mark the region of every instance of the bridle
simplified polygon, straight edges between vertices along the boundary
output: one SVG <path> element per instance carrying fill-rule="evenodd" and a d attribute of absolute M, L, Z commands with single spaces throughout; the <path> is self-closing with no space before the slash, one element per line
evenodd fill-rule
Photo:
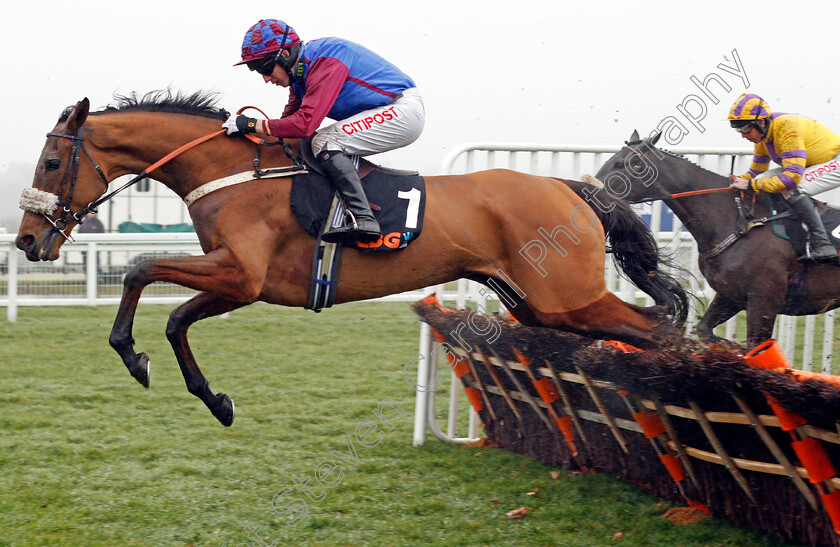
<path fill-rule="evenodd" d="M 683 192 L 672 194 L 666 194 L 659 196 L 653 196 L 640 199 L 635 201 L 635 203 L 644 203 L 667 199 L 674 199 L 712 193 L 716 193 L 730 190 L 729 186 L 728 187 L 715 188 L 696 190 Z M 627 142 L 623 148 L 627 149 L 634 153 L 640 159 L 644 157 L 643 153 L 637 150 L 628 143 Z"/>
<path fill-rule="evenodd" d="M 47 136 L 71 140 L 70 165 L 64 175 L 58 195 L 32 188 L 25 189 L 21 200 L 21 208 L 27 211 L 42 215 L 52 227 L 50 232 L 60 234 L 71 243 L 75 241 L 72 236 L 66 233 L 68 226 L 74 221 L 80 224 L 89 212 L 97 212 L 99 205 L 111 199 L 117 194 L 145 178 L 156 169 L 182 153 L 226 131 L 223 129 L 203 136 L 182 146 L 148 167 L 119 188 L 88 204 L 77 212 L 73 212 L 71 207 L 81 161 L 82 150 L 90 161 L 104 183 L 106 191 L 110 184 L 103 170 L 86 148 L 83 133 L 83 128 L 79 128 L 76 135 L 54 132 L 48 133 Z M 36 205 L 24 204 L 28 197 L 41 201 Z M 57 208 L 61 208 L 61 217 L 54 221 L 52 217 Z M 62 201 L 65 190 L 68 196 Z"/>
<path fill-rule="evenodd" d="M 733 197 L 738 213 L 738 228 L 720 241 L 713 245 L 711 250 L 699 254 L 701 259 L 709 259 L 720 255 L 755 227 L 762 226 L 773 220 L 789 216 L 788 212 L 777 213 L 760 218 L 754 218 L 753 214 L 756 198 L 753 193 L 752 206 L 749 215 L 745 214 L 742 202 L 745 198 L 745 194 L 743 189 Z M 660 200 L 672 199 L 727 191 L 731 191 L 731 187 L 722 187 L 655 196 L 644 198 L 634 202 L 642 203 Z M 643 154 L 631 146 L 627 142 L 624 147 L 642 159 Z"/>
<path fill-rule="evenodd" d="M 92 211 L 96 212 L 97 203 L 91 203 L 77 212 L 73 212 L 71 207 L 76 185 L 81 161 L 81 152 L 83 151 L 99 175 L 107 190 L 109 183 L 102 169 L 87 149 L 82 134 L 83 130 L 81 127 L 75 135 L 53 132 L 49 133 L 45 136 L 67 139 L 73 143 L 70 154 L 70 164 L 63 177 L 56 202 L 56 208 L 61 208 L 61 217 L 55 221 L 44 210 L 38 211 L 52 226 L 52 231 L 59 233 L 70 242 L 74 241 L 72 237 L 64 232 L 73 220 L 80 223 L 86 214 Z M 67 190 L 67 198 L 61 202 L 61 198 Z"/>

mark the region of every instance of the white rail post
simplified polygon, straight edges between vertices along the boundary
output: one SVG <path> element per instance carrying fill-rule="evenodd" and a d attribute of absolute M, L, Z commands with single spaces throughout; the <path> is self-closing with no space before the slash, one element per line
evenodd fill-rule
<path fill-rule="evenodd" d="M 735 338 L 737 327 L 737 317 L 733 317 L 725 323 L 725 331 L 724 338 L 731 340 Z"/>
<path fill-rule="evenodd" d="M 420 446 L 425 443 L 426 419 L 428 413 L 429 395 L 429 377 L 431 353 L 431 334 L 429 324 L 421 323 L 419 347 L 417 367 L 417 375 L 415 405 L 415 416 L 413 438 L 413 446 Z"/>
<path fill-rule="evenodd" d="M 835 313 L 833 309 L 825 314 L 823 335 L 822 368 L 821 372 L 825 374 L 833 374 L 832 369 L 833 340 L 834 322 Z"/>
<path fill-rule="evenodd" d="M 97 242 L 86 242 L 86 249 L 86 295 L 89 306 L 96 306 L 97 302 L 97 283 L 98 259 Z"/>
<path fill-rule="evenodd" d="M 8 254 L 8 295 L 7 320 L 11 322 L 16 322 L 17 318 L 18 277 L 18 264 L 19 254 L 12 244 L 10 244 L 10 250 Z"/>
<path fill-rule="evenodd" d="M 458 410 L 459 404 L 459 398 L 462 385 L 460 380 L 453 370 L 450 374 L 450 392 L 448 412 L 448 420 L 447 435 L 453 438 L 457 437 Z"/>
<path fill-rule="evenodd" d="M 691 294 L 696 295 L 700 292 L 700 278 L 699 268 L 697 267 L 698 253 L 696 245 L 692 245 L 690 249 L 690 274 L 689 281 Z M 696 327 L 698 316 L 697 303 L 690 302 L 685 328 L 685 333 L 688 337 Z"/>
<path fill-rule="evenodd" d="M 802 370 L 808 371 L 812 371 L 813 365 L 813 348 L 815 333 L 816 316 L 812 315 L 807 315 L 805 322 L 805 329 L 803 345 Z"/>
<path fill-rule="evenodd" d="M 795 348 L 796 337 L 797 317 L 793 316 L 781 315 L 778 318 L 778 341 L 781 348 L 790 363 L 795 366 L 796 346 Z"/>

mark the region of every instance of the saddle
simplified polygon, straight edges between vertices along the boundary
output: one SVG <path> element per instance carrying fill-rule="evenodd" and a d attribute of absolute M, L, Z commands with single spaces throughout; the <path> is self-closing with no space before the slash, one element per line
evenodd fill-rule
<path fill-rule="evenodd" d="M 771 214 L 780 216 L 771 223 L 773 233 L 778 237 L 789 240 L 799 255 L 805 255 L 808 234 L 799 218 L 787 205 L 784 200 L 767 193 Z M 840 249 L 840 209 L 811 198 L 816 206 L 830 239 L 836 249 Z M 789 213 L 783 216 L 785 212 Z"/>
<path fill-rule="evenodd" d="M 415 172 L 387 169 L 360 158 L 360 178 L 373 213 L 383 234 L 378 241 L 367 243 L 348 241 L 341 245 L 323 242 L 321 236 L 330 227 L 342 226 L 345 221 L 343 206 L 331 180 L 323 174 L 312 152 L 310 139 L 301 139 L 295 163 L 307 165 L 309 172 L 293 176 L 290 200 L 290 206 L 299 223 L 310 236 L 316 239 L 308 303 L 305 307 L 316 312 L 332 306 L 337 291 L 340 257 L 343 246 L 366 251 L 397 251 L 404 248 L 421 234 L 425 207 L 425 180 Z"/>
<path fill-rule="evenodd" d="M 771 221 L 772 233 L 778 237 L 789 240 L 799 256 L 804 255 L 806 250 L 808 234 L 800 219 L 787 205 L 785 201 L 771 194 L 767 194 L 771 214 L 776 219 Z M 785 302 L 783 306 L 784 313 L 791 315 L 797 315 L 808 297 L 808 291 L 805 285 L 808 272 L 808 265 L 806 264 L 801 268 L 795 271 L 789 282 Z M 840 248 L 840 209 L 811 198 L 816 206 L 830 239 L 836 250 Z"/>
<path fill-rule="evenodd" d="M 369 251 L 394 251 L 404 248 L 421 234 L 425 207 L 425 180 L 415 172 L 384 168 L 362 159 L 363 171 L 360 167 L 361 181 L 373 213 L 380 226 L 383 235 L 378 242 L 366 243 L 351 241 L 345 242 L 343 246 Z M 318 238 L 325 223 L 331 217 L 330 212 L 336 191 L 330 179 L 321 173 L 311 152 L 311 146 L 302 140 L 300 147 L 300 157 L 310 169 L 310 173 L 293 176 L 290 204 L 296 217 L 306 232 L 314 238 Z"/>

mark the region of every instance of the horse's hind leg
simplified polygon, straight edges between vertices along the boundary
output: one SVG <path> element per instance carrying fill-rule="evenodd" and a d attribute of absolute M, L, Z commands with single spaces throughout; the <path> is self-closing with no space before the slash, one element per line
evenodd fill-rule
<path fill-rule="evenodd" d="M 186 383 L 188 391 L 202 400 L 218 420 L 225 426 L 230 426 L 234 418 L 234 403 L 226 393 L 213 394 L 208 382 L 197 365 L 187 339 L 187 331 L 192 324 L 202 319 L 219 315 L 246 305 L 246 303 L 235 301 L 221 295 L 208 293 L 200 293 L 178 307 L 171 313 L 166 330 L 166 335 L 173 349 Z"/>
<path fill-rule="evenodd" d="M 677 333 L 676 328 L 668 322 L 664 316 L 654 317 L 653 310 L 645 310 L 645 313 L 641 313 L 614 295 L 608 292 L 601 298 L 582 308 L 568 312 L 554 313 L 547 313 L 534 309 L 535 315 L 542 325 L 570 331 L 596 338 L 615 339 L 646 348 L 656 346 L 663 338 Z"/>

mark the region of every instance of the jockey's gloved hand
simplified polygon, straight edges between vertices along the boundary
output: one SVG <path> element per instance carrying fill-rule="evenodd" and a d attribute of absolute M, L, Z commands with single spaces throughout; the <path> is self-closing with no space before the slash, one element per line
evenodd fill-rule
<path fill-rule="evenodd" d="M 246 133 L 252 133 L 256 132 L 256 124 L 257 120 L 243 115 L 231 114 L 223 124 L 222 127 L 227 130 L 227 134 L 231 135 L 238 132 L 245 134 Z"/>

